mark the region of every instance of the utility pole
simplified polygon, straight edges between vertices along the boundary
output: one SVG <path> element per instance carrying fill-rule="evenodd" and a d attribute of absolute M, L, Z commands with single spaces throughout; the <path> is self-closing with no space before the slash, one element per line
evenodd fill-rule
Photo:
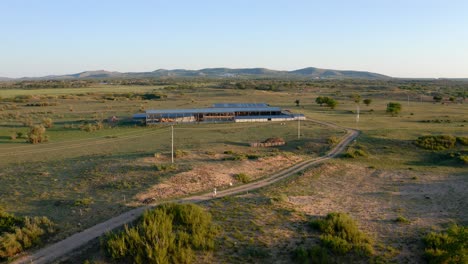
<path fill-rule="evenodd" d="M 174 163 L 174 132 L 173 125 L 171 125 L 171 162 Z"/>
<path fill-rule="evenodd" d="M 300 119 L 298 116 L 298 139 L 300 139 Z"/>
<path fill-rule="evenodd" d="M 357 124 L 359 122 L 360 114 L 360 109 L 359 104 L 356 104 L 357 109 L 356 122 Z"/>

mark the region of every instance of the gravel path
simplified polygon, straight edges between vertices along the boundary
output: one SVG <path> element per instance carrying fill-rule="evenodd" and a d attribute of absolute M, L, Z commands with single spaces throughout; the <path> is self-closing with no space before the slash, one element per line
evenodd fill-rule
<path fill-rule="evenodd" d="M 16 264 L 23 263 L 33 263 L 38 264 L 45 263 L 49 263 L 61 258 L 83 246 L 92 240 L 101 236 L 107 232 L 131 222 L 135 220 L 146 210 L 154 206 L 158 205 L 158 203 L 150 205 L 136 208 L 75 234 L 63 240 L 50 245 L 33 253 L 24 256 L 12 262 Z M 190 203 L 194 203 L 236 194 L 253 190 L 269 185 L 295 174 L 309 167 L 330 159 L 334 157 L 344 150 L 346 146 L 350 143 L 359 135 L 359 131 L 351 129 L 345 129 L 347 132 L 338 144 L 324 156 L 317 158 L 303 161 L 270 176 L 254 182 L 218 191 L 216 197 L 213 197 L 212 193 L 201 194 L 179 199 L 175 199 L 167 202 Z M 308 122 L 313 122 L 336 128 L 341 128 L 334 124 L 320 121 L 309 120 Z"/>

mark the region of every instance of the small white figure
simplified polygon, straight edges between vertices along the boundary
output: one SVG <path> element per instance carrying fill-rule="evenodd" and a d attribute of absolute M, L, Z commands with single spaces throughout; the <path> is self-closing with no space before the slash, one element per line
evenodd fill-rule
<path fill-rule="evenodd" d="M 217 189 L 215 188 L 214 187 L 213 197 L 216 197 L 217 193 Z"/>
<path fill-rule="evenodd" d="M 231 183 L 230 181 L 229 186 L 231 186 L 232 188 L 233 184 L 232 181 Z"/>

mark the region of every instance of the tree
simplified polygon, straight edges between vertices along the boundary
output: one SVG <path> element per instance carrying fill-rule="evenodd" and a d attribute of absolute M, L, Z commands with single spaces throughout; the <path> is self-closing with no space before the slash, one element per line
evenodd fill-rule
<path fill-rule="evenodd" d="M 33 125 L 35 126 L 31 126 L 30 130 L 28 133 L 28 137 L 27 142 L 34 144 L 45 142 L 49 141 L 48 140 L 48 136 L 45 135 L 46 129 L 43 125 Z"/>
<path fill-rule="evenodd" d="M 433 98 L 434 101 L 437 102 L 441 102 L 443 98 L 441 95 L 434 95 Z"/>
<path fill-rule="evenodd" d="M 400 103 L 390 102 L 387 105 L 387 107 L 386 112 L 392 114 L 390 115 L 394 116 L 401 112 L 402 107 Z"/>
<path fill-rule="evenodd" d="M 357 94 L 353 94 L 352 96 L 351 94 L 351 97 L 356 104 L 358 104 L 361 100 L 361 95 Z"/>
<path fill-rule="evenodd" d="M 325 99 L 325 97 L 320 96 L 316 98 L 315 101 L 315 102 L 321 106 L 325 103 L 324 97 Z"/>
<path fill-rule="evenodd" d="M 364 99 L 363 101 L 365 105 L 366 103 L 366 106 L 368 106 L 372 103 L 372 99 Z"/>
<path fill-rule="evenodd" d="M 295 101 L 296 106 L 299 107 L 300 105 L 300 101 L 301 100 L 297 99 Z"/>
<path fill-rule="evenodd" d="M 338 102 L 335 100 L 331 98 L 327 98 L 329 99 L 326 102 L 327 106 L 331 108 L 331 109 L 335 109 L 336 105 L 337 107 Z"/>
<path fill-rule="evenodd" d="M 324 104 L 325 104 L 332 109 L 334 109 L 338 103 L 337 101 L 332 98 L 319 96 L 320 97 L 317 97 L 315 101 L 321 106 Z"/>

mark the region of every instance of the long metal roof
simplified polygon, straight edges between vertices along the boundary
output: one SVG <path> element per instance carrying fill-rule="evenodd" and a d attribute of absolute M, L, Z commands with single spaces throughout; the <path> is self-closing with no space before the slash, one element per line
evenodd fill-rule
<path fill-rule="evenodd" d="M 264 103 L 216 103 L 211 107 L 216 108 L 242 108 L 263 107 L 268 107 L 268 104 Z"/>
<path fill-rule="evenodd" d="M 235 119 L 243 120 L 244 119 L 264 119 L 269 118 L 274 119 L 289 118 L 293 118 L 293 116 L 289 115 L 263 115 L 259 116 L 236 116 Z"/>
<path fill-rule="evenodd" d="M 280 112 L 282 108 L 276 107 L 272 107 L 266 106 L 268 107 L 241 107 L 243 108 L 235 107 L 220 107 L 206 108 L 184 109 L 167 109 L 147 110 L 146 113 L 149 114 L 194 114 L 217 113 L 223 113 L 246 112 Z"/>

